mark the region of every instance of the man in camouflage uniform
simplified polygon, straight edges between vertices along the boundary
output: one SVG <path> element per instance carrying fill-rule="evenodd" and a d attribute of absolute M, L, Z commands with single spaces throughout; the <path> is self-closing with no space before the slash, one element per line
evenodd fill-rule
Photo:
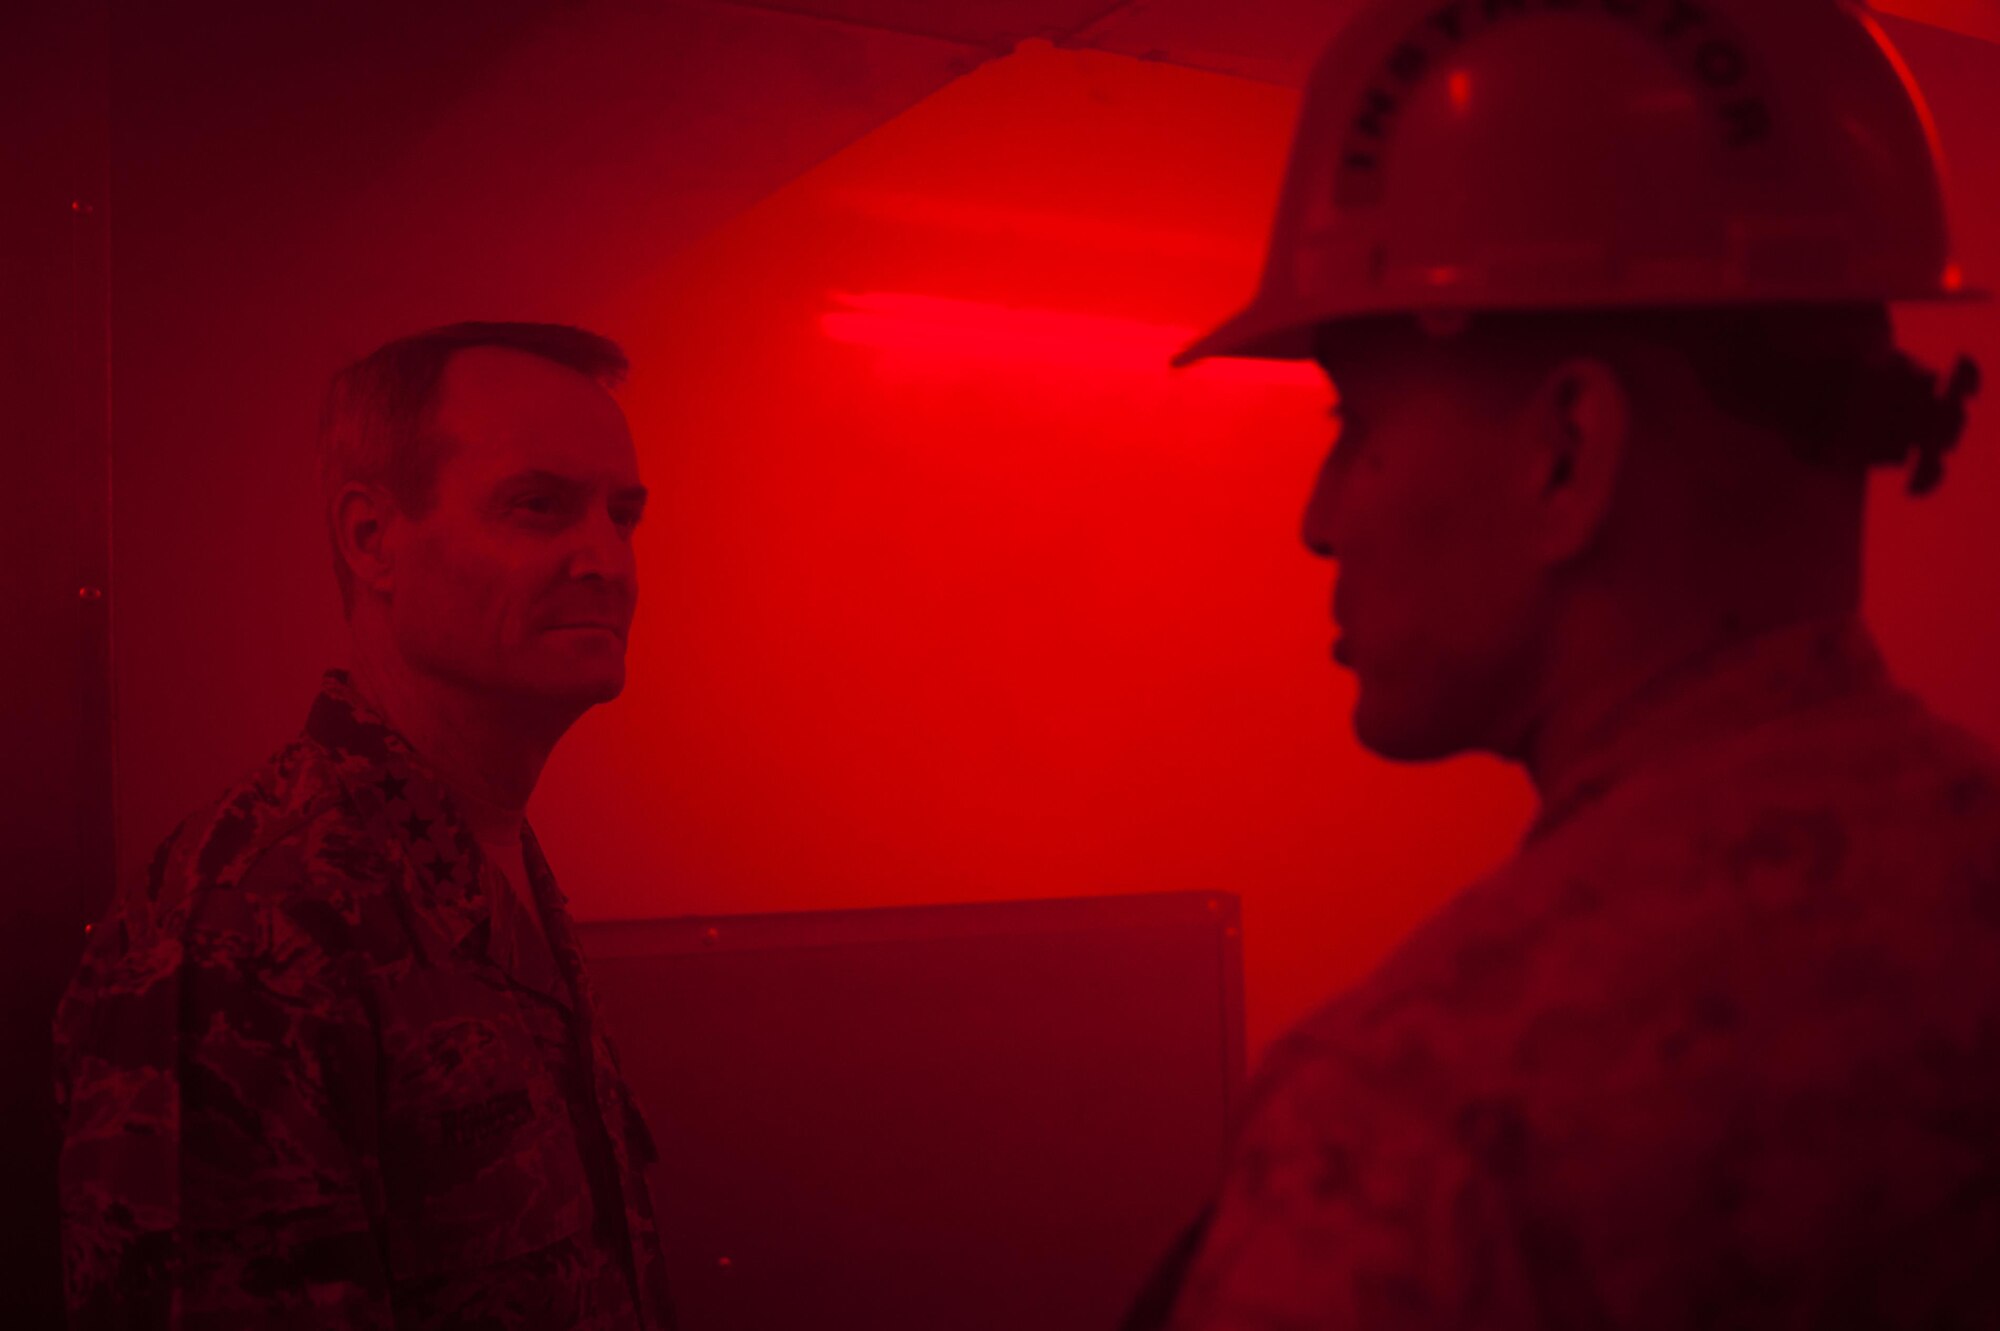
<path fill-rule="evenodd" d="M 1868 467 L 1915 458 L 1914 493 L 1936 485 L 1978 379 L 1967 362 L 1944 384 L 1895 349 L 1885 302 L 1956 295 L 1927 123 L 1873 19 L 1834 0 L 1378 0 L 1333 45 L 1309 87 L 1259 300 L 1191 353 L 1317 358 L 1339 391 L 1342 430 L 1305 514 L 1305 543 L 1339 566 L 1336 658 L 1357 676 L 1356 736 L 1380 756 L 1411 762 L 1486 751 L 1526 768 L 1542 806 L 1516 857 L 1429 919 L 1377 972 L 1293 1029 L 1261 1068 L 1219 1202 L 1183 1243 L 1130 1321 L 1185 1331 L 1508 1331 L 2000 1327 L 2000 757 L 1895 686 L 1858 616 Z"/>
<path fill-rule="evenodd" d="M 521 813 L 552 745 L 587 708 L 619 694 L 637 586 L 631 540 L 644 500 L 631 436 L 609 392 L 626 363 L 612 343 L 565 326 L 457 325 L 393 342 L 340 375 L 329 405 L 321 455 L 327 510 L 354 646 L 354 670 L 330 672 L 300 738 L 179 826 L 98 926 L 57 1018 L 63 1249 L 73 1323 L 95 1326 L 623 1328 L 671 1325 L 658 1234 L 643 1172 L 655 1151 L 600 1020 L 560 892 Z"/>

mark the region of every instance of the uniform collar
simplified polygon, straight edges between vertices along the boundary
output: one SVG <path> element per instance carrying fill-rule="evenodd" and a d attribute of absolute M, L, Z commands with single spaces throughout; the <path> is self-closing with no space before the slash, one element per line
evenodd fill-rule
<path fill-rule="evenodd" d="M 337 781 L 364 819 L 371 842 L 388 845 L 410 868 L 411 907 L 434 926 L 452 948 L 486 958 L 491 937 L 493 905 L 479 882 L 484 859 L 444 780 L 429 768 L 354 685 L 347 671 L 329 670 L 307 719 L 305 737 L 327 754 Z M 573 986 L 581 983 L 581 953 L 568 922 L 567 905 L 530 824 L 522 827 L 524 860 L 535 896 L 541 904 L 547 940 L 563 975 Z M 568 1007 L 566 995 L 553 995 Z"/>
<path fill-rule="evenodd" d="M 371 840 L 386 845 L 409 866 L 415 890 L 411 904 L 437 927 L 454 949 L 470 944 L 482 951 L 490 931 L 491 905 L 479 883 L 480 854 L 442 779 L 430 770 L 376 709 L 353 685 L 347 671 L 328 671 L 307 719 L 305 737 L 326 752 L 338 783 L 364 819 Z"/>
<path fill-rule="evenodd" d="M 560 890 L 531 827 L 523 825 L 524 860 L 534 895 L 540 905 L 544 935 L 558 967 L 572 992 L 580 991 L 584 984 L 582 954 L 570 925 L 566 899 Z M 555 998 L 565 1006 L 570 1006 L 568 994 L 555 994 Z"/>
<path fill-rule="evenodd" d="M 1584 756 L 1545 793 L 1541 811 L 1525 840 L 1531 844 L 1549 835 L 1630 777 L 1763 728 L 1768 723 L 1810 712 L 1846 698 L 1891 687 L 1887 670 L 1873 637 L 1858 617 L 1847 615 L 1792 624 L 1727 645 L 1660 679 L 1651 696 L 1627 709 Z"/>

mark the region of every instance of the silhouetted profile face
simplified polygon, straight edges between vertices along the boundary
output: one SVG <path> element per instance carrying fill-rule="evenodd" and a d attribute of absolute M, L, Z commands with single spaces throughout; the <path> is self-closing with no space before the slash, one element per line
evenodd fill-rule
<path fill-rule="evenodd" d="M 1322 350 L 1321 360 L 1338 394 L 1339 438 L 1319 473 L 1301 535 L 1313 552 L 1338 562 L 1333 607 L 1340 661 L 1358 677 L 1354 730 L 1364 747 L 1394 761 L 1427 761 L 1474 749 L 1500 749 L 1531 693 L 1535 634 L 1548 609 L 1547 579 L 1533 536 L 1535 474 L 1522 437 L 1526 408 L 1505 377 L 1418 333 L 1382 330 L 1377 335 Z"/>
<path fill-rule="evenodd" d="M 397 547 L 390 625 L 397 649 L 411 665 L 474 692 L 583 706 L 616 698 L 624 684 L 626 640 L 638 597 L 632 536 L 644 503 L 634 445 L 622 412 L 608 392 L 586 376 L 534 355 L 497 348 L 474 348 L 455 355 L 444 373 L 433 426 L 453 442 L 438 476 L 435 506 L 421 519 L 397 518 L 387 536 Z"/>

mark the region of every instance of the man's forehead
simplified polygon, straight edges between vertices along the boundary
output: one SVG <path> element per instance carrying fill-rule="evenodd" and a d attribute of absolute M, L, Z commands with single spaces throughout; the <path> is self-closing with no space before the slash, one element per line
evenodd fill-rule
<path fill-rule="evenodd" d="M 435 414 L 441 422 L 484 427 L 503 434 L 512 423 L 565 419 L 597 425 L 622 424 L 623 414 L 607 390 L 590 376 L 539 356 L 506 348 L 478 347 L 458 351 L 446 364 L 437 388 Z"/>
<path fill-rule="evenodd" d="M 636 475 L 622 470 L 588 470 L 531 465 L 506 465 L 506 459 L 491 459 L 481 471 L 496 488 L 603 490 L 617 498 L 644 499 L 647 494 L 646 488 L 638 482 Z M 493 466 L 494 461 L 503 465 Z"/>
<path fill-rule="evenodd" d="M 643 491 L 635 453 L 627 442 L 623 447 L 609 440 L 596 447 L 582 445 L 575 437 L 551 438 L 525 434 L 498 440 L 474 441 L 452 439 L 457 471 L 473 489 L 556 487 L 603 491 L 614 495 Z"/>
<path fill-rule="evenodd" d="M 432 417 L 444 432 L 462 440 L 525 438 L 587 434 L 617 438 L 627 433 L 624 413 L 603 386 L 585 374 L 537 356 L 502 348 L 470 348 L 451 357 L 439 381 Z"/>
<path fill-rule="evenodd" d="M 533 468 L 572 473 L 634 470 L 633 443 L 622 411 L 607 391 L 589 376 L 537 356 L 507 349 L 479 347 L 458 352 L 444 368 L 431 425 L 454 442 L 456 452 L 488 475 Z"/>

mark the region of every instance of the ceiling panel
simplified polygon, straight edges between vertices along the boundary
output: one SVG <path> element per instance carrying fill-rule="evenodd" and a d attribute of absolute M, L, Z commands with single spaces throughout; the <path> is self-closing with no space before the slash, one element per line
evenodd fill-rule
<path fill-rule="evenodd" d="M 729 0 L 744 7 L 794 14 L 914 35 L 927 36 L 978 47 L 990 53 L 1003 53 L 1031 37 L 1063 41 L 1120 7 L 1119 0 Z"/>
<path fill-rule="evenodd" d="M 1294 87 L 1302 86 L 1317 54 L 1354 13 L 1363 7 L 1363 0 L 1289 0 L 1234 6 L 1210 0 L 1133 0 L 1077 36 L 1075 45 Z"/>
<path fill-rule="evenodd" d="M 1880 12 L 1936 26 L 2000 44 L 2000 0 L 1874 0 L 1873 7 Z"/>
<path fill-rule="evenodd" d="M 1071 38 L 1071 44 L 1294 87 L 1302 87 L 1320 50 L 1365 5 L 1367 0 L 1277 0 L 1234 6 L 1210 0 L 1132 0 Z M 2000 43 L 2000 0 L 1876 0 L 1874 7 L 1880 12 Z"/>
<path fill-rule="evenodd" d="M 986 56 L 969 45 L 706 0 L 553 6 L 424 122 L 394 127 L 395 153 L 375 157 L 376 179 L 353 183 L 322 210 L 326 243 L 345 253 L 346 236 L 380 230 L 409 215 L 450 222 L 425 232 L 403 226 L 401 242 L 372 261 L 416 270 L 379 275 L 382 282 L 434 285 L 439 274 L 459 274 L 471 290 L 487 279 L 461 256 L 478 253 L 488 265 L 503 251 L 521 275 L 546 271 L 558 290 L 577 291 L 578 273 L 554 270 L 537 256 L 571 251 L 585 268 L 590 254 L 575 238 L 590 231 L 644 231 L 663 256 L 704 234 L 981 64 Z"/>

